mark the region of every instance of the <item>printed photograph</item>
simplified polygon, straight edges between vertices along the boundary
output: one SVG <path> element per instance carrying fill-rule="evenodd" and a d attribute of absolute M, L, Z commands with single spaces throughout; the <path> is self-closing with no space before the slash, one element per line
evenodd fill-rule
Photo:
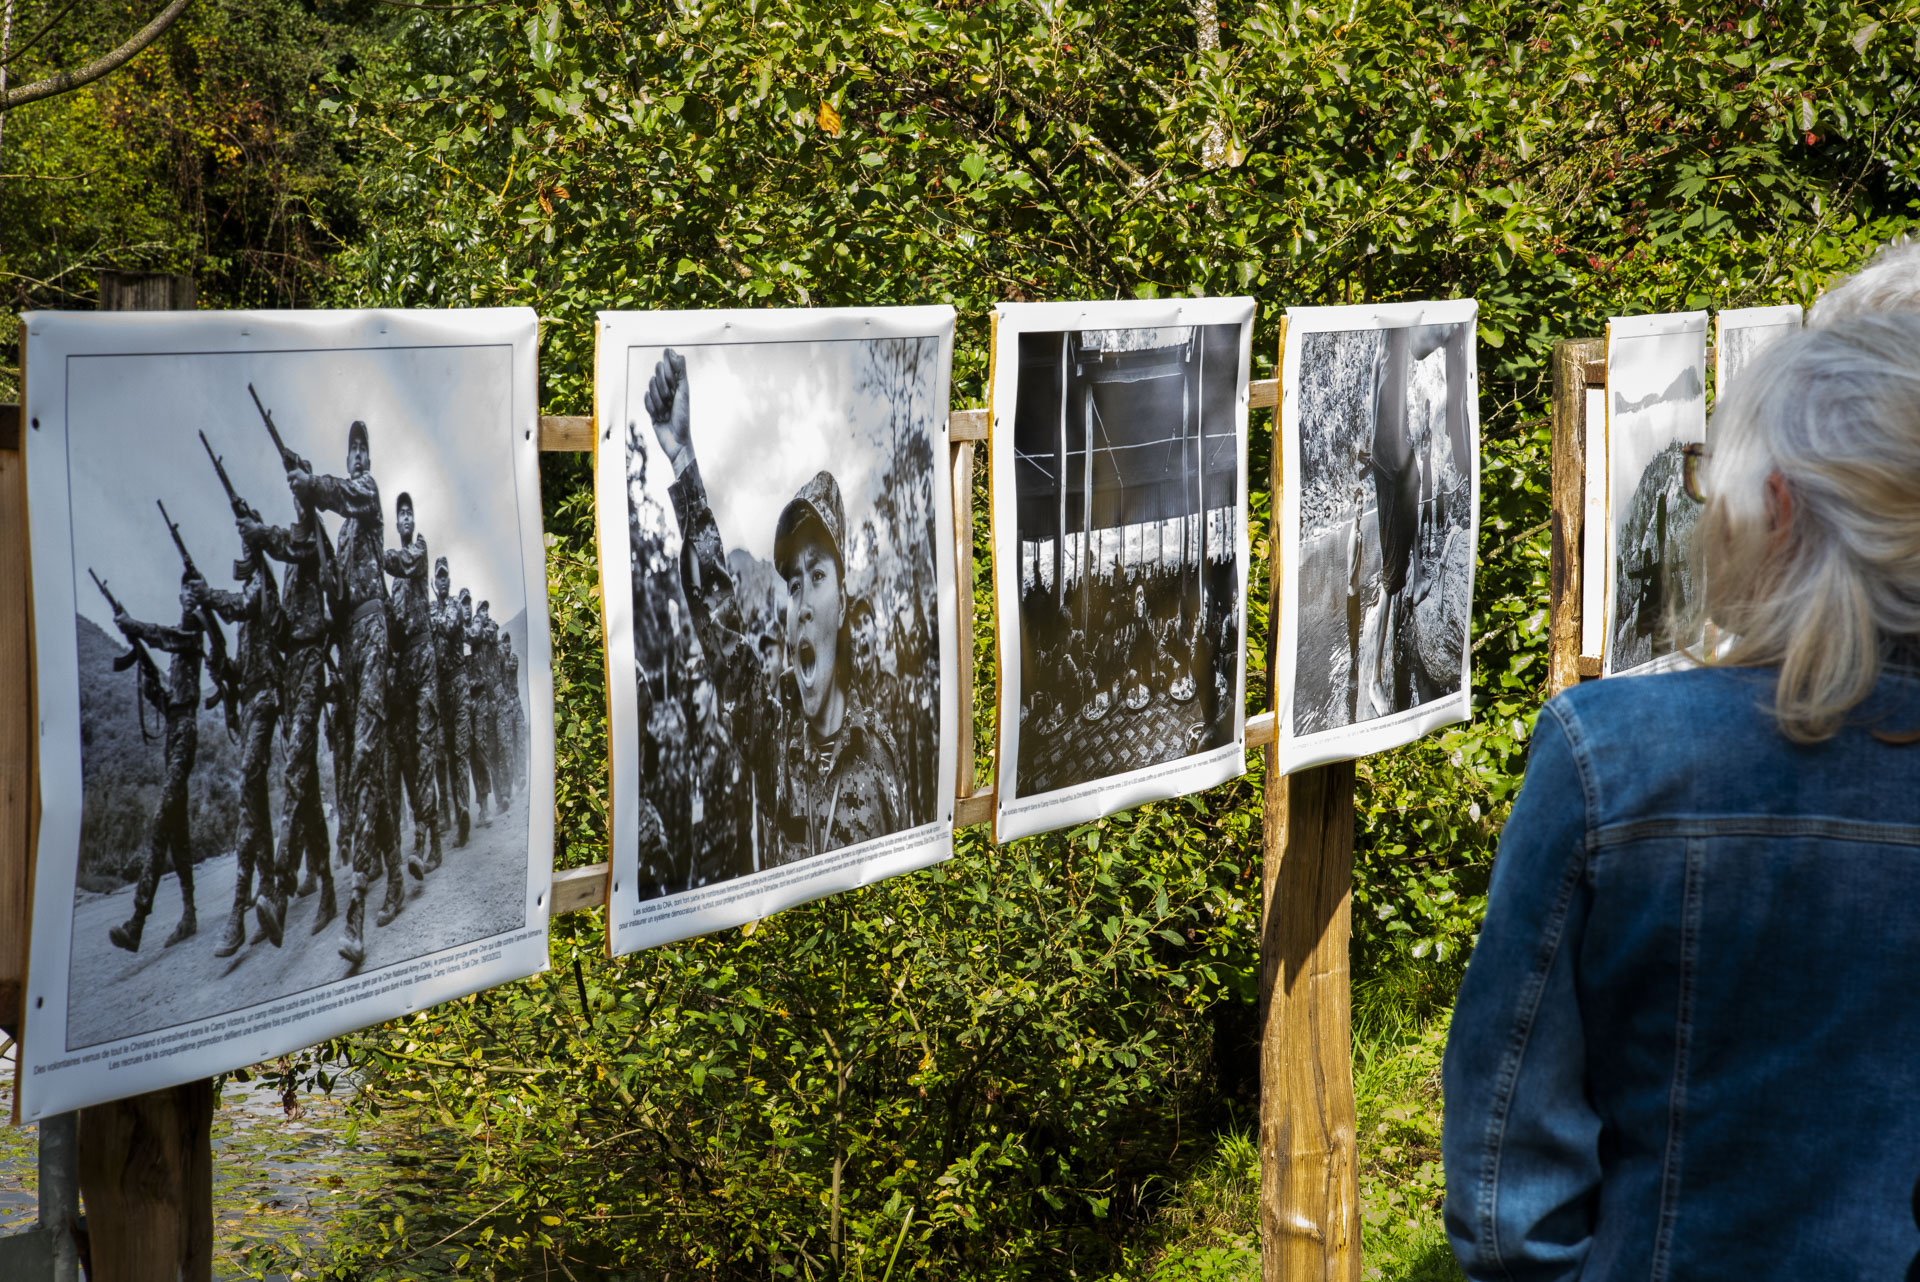
<path fill-rule="evenodd" d="M 1293 736 L 1315 735 L 1401 714 L 1463 692 L 1470 621 L 1476 503 L 1474 457 L 1478 442 L 1472 367 L 1473 322 L 1389 326 L 1301 333 L 1298 383 L 1288 401 L 1289 437 L 1298 442 L 1298 558 L 1289 568 L 1297 582 L 1297 640 L 1291 702 Z"/>
<path fill-rule="evenodd" d="M 1607 397 L 1608 527 L 1611 541 L 1608 626 L 1603 670 L 1615 676 L 1666 658 L 1689 640 L 1675 635 L 1676 622 L 1686 616 L 1696 594 L 1690 540 L 1701 506 L 1685 493 L 1684 454 L 1687 445 L 1704 442 L 1706 433 L 1705 358 L 1706 315 L 1702 314 L 1616 319 L 1609 326 Z"/>
<path fill-rule="evenodd" d="M 1803 328 L 1803 309 L 1797 304 L 1721 310 L 1715 317 L 1715 398 L 1724 397 L 1736 376 L 1772 343 Z"/>
<path fill-rule="evenodd" d="M 629 767 L 636 783 L 637 862 L 629 904 L 697 892 L 925 828 L 924 864 L 950 850 L 950 830 L 929 827 L 950 815 L 952 780 L 942 770 L 944 686 L 939 548 L 951 544 L 950 517 L 938 496 L 945 477 L 948 336 L 931 332 L 915 336 L 633 346 L 623 349 L 622 431 L 637 749 Z M 818 897 L 822 886 L 799 877 L 756 909 Z"/>
<path fill-rule="evenodd" d="M 64 785 L 79 796 L 78 857 L 70 892 L 64 1044 L 67 1052 L 225 1014 L 530 926 L 530 865 L 548 869 L 549 799 L 533 782 L 533 725 L 529 662 L 530 628 L 546 656 L 545 596 L 530 600 L 528 583 L 541 583 L 538 500 L 516 455 L 515 382 L 532 372 L 494 320 L 492 341 L 380 347 L 302 343 L 297 322 L 279 322 L 287 350 L 97 353 L 32 364 L 31 378 L 62 381 L 65 466 L 33 472 L 33 495 L 63 491 L 77 689 L 79 778 Z M 36 955 L 55 933 L 36 929 Z"/>
<path fill-rule="evenodd" d="M 1044 793 L 1218 749 L 1235 738 L 1242 606 L 1239 373 L 1243 326 L 1217 324 L 1180 327 L 1026 332 L 1019 335 L 1019 393 L 1013 426 L 1019 566 L 1020 750 L 1016 775 L 1020 796 Z"/>
<path fill-rule="evenodd" d="M 1251 300 L 1231 298 L 1001 305 L 996 314 L 992 470 L 996 597 L 1000 620 L 995 835 L 1001 842 L 1208 787 L 1241 774 L 1247 556 L 1245 469 Z"/>

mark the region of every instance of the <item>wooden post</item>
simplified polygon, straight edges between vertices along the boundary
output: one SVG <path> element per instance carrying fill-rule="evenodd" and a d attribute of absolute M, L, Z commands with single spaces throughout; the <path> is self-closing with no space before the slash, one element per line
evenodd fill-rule
<path fill-rule="evenodd" d="M 90 1282 L 212 1282 L 212 1168 L 209 1136 L 215 1103 L 211 1079 L 202 1079 L 79 1111 L 79 1179 L 86 1206 L 91 1257 Z"/>
<path fill-rule="evenodd" d="M 1268 748 L 1263 829 L 1260 1001 L 1260 1218 L 1263 1282 L 1359 1282 L 1362 1267 L 1355 1104 L 1352 1078 L 1349 944 L 1354 827 L 1352 762 L 1336 763 L 1287 775 L 1279 773 L 1277 747 Z M 1272 467 L 1269 671 L 1276 671 L 1283 565 L 1278 525 L 1282 508 L 1282 436 L 1276 407 Z M 1285 320 L 1279 342 L 1284 366 Z"/>
<path fill-rule="evenodd" d="M 193 310 L 197 296 L 196 283 L 192 275 L 103 269 L 97 272 L 98 288 L 98 311 Z"/>
<path fill-rule="evenodd" d="M 212 1212 L 210 1131 L 213 1111 L 212 1081 L 201 1080 L 80 1110 L 78 1135 L 80 1189 L 86 1207 L 92 1259 L 91 1282 L 211 1282 Z M 124 310 L 175 309 L 193 304 L 194 288 L 191 278 L 101 272 L 101 305 Z"/>
<path fill-rule="evenodd" d="M 30 898 L 34 794 L 31 762 L 35 746 L 30 638 L 23 432 L 19 405 L 0 405 L 0 672 L 12 674 L 12 693 L 0 701 L 0 942 L 0 1027 L 16 1035 L 20 1030 L 31 908 Z"/>
<path fill-rule="evenodd" d="M 1586 406 L 1591 364 L 1605 360 L 1605 341 L 1595 338 L 1557 341 L 1552 351 L 1553 395 L 1550 434 L 1551 507 L 1550 514 L 1550 602 L 1548 696 L 1552 695 L 1598 672 L 1583 672 L 1581 663 L 1582 605 L 1585 536 Z"/>
<path fill-rule="evenodd" d="M 1355 1107 L 1352 1078 L 1349 951 L 1353 835 L 1353 763 L 1341 762 L 1285 776 L 1274 770 L 1274 750 L 1269 748 L 1262 880 L 1260 1118 L 1262 1276 L 1265 1282 L 1359 1282 L 1362 1262 Z"/>

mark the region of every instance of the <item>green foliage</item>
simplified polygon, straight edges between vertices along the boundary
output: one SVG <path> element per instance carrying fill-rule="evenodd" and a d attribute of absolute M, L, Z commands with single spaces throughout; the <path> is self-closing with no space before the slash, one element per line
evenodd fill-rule
<path fill-rule="evenodd" d="M 92 308 L 97 268 L 192 272 L 204 307 L 312 306 L 327 296 L 330 256 L 360 231 L 345 141 L 336 122 L 314 110 L 319 78 L 349 68 L 381 27 L 368 14 L 384 12 L 370 0 L 271 1 L 199 0 L 158 41 L 119 71 L 83 89 L 5 113 L 0 141 L 0 299 L 0 399 L 15 399 L 18 346 L 11 313 L 32 308 Z M 15 0 L 12 49 L 51 21 L 51 33 L 8 67 L 13 86 L 103 54 L 152 17 L 154 6 L 110 0 Z"/>

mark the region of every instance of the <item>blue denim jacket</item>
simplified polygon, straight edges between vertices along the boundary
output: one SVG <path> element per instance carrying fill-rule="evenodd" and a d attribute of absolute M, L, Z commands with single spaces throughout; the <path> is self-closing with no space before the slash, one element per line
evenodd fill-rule
<path fill-rule="evenodd" d="M 1890 667 L 1852 725 L 1822 745 L 1795 745 L 1779 734 L 1768 711 L 1772 673 L 1753 669 L 1701 669 L 1591 683 L 1551 699 L 1536 722 L 1525 783 L 1503 834 L 1484 925 L 1459 994 L 1444 1062 L 1446 1231 L 1471 1279 L 1901 1279 L 1920 1242 L 1908 1205 L 1920 1167 L 1920 746 L 1891 746 L 1868 733 L 1920 727 L 1920 671 Z"/>

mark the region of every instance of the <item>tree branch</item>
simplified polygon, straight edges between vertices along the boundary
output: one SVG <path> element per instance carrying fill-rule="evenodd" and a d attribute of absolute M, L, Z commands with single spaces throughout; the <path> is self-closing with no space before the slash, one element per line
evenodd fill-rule
<path fill-rule="evenodd" d="M 188 7 L 190 0 L 171 0 L 167 7 L 142 29 L 117 48 L 87 64 L 8 91 L 0 101 L 0 112 L 8 111 L 35 101 L 72 91 L 117 70 L 152 43 L 172 25 Z"/>

